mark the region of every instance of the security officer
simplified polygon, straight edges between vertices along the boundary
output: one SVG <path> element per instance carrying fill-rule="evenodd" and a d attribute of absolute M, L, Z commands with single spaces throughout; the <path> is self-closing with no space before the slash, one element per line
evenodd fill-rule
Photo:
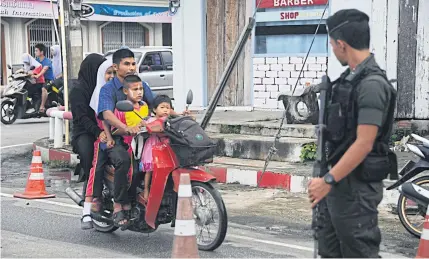
<path fill-rule="evenodd" d="M 383 197 L 383 180 L 390 174 L 396 173 L 396 156 L 390 150 L 388 144 L 392 130 L 393 118 L 396 96 L 396 91 L 388 81 L 383 70 L 378 66 L 373 55 L 369 50 L 370 38 L 369 17 L 364 13 L 355 9 L 348 9 L 339 11 L 327 19 L 327 27 L 333 52 L 341 64 L 349 67 L 333 84 L 331 99 L 327 108 L 328 154 L 329 172 L 323 177 L 311 179 L 308 191 L 312 207 L 319 203 L 321 217 L 318 217 L 320 229 L 318 233 L 319 239 L 319 255 L 323 257 L 345 258 L 379 257 L 379 247 L 381 240 L 381 234 L 378 225 L 378 212 L 377 208 Z"/>

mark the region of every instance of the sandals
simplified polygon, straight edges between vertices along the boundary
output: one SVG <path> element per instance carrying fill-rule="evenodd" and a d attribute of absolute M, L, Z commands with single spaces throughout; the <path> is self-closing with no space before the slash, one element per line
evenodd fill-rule
<path fill-rule="evenodd" d="M 101 212 L 102 206 L 101 202 L 98 201 L 98 199 L 94 199 L 91 205 L 91 209 L 90 213 L 92 218 L 99 221 L 103 221 L 103 217 Z"/>
<path fill-rule="evenodd" d="M 126 230 L 128 226 L 130 223 L 130 210 L 120 210 L 122 211 L 114 212 L 113 215 L 113 221 L 115 226 L 121 228 L 121 230 Z M 126 223 L 120 224 L 121 221 L 126 221 Z"/>
<path fill-rule="evenodd" d="M 91 219 L 91 215 L 87 214 L 86 214 L 81 217 L 81 229 L 84 230 L 92 229 L 93 228 L 93 224 L 92 220 L 90 221 L 84 221 L 82 220 L 86 217 L 90 217 Z"/>

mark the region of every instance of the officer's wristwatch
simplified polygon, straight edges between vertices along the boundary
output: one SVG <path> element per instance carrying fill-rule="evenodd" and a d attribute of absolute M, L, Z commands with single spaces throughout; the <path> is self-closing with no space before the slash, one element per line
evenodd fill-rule
<path fill-rule="evenodd" d="M 337 184 L 337 183 L 334 178 L 333 175 L 328 172 L 323 178 L 325 182 L 326 183 L 330 185 L 334 185 Z"/>

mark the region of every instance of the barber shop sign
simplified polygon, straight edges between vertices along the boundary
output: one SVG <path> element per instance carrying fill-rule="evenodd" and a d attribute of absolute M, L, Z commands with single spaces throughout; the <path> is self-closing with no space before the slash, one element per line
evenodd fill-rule
<path fill-rule="evenodd" d="M 305 20 L 316 20 L 320 19 L 323 14 L 323 9 L 318 9 L 314 10 L 302 10 L 286 11 L 264 12 L 258 12 L 256 15 L 256 22 L 273 22 L 282 21 Z M 328 12 L 325 12 L 325 13 L 322 19 L 326 19 L 328 16 Z"/>
<path fill-rule="evenodd" d="M 311 6 L 324 5 L 329 1 L 327 0 L 256 0 L 256 7 L 260 1 L 259 9 L 260 8 L 276 8 L 295 7 L 300 7 Z"/>

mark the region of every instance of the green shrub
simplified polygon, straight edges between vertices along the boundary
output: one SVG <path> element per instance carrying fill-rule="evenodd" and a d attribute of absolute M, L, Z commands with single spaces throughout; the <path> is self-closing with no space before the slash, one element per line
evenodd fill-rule
<path fill-rule="evenodd" d="M 301 150 L 300 158 L 302 162 L 315 160 L 316 157 L 317 147 L 316 143 L 308 143 L 304 145 L 303 146 Z"/>

